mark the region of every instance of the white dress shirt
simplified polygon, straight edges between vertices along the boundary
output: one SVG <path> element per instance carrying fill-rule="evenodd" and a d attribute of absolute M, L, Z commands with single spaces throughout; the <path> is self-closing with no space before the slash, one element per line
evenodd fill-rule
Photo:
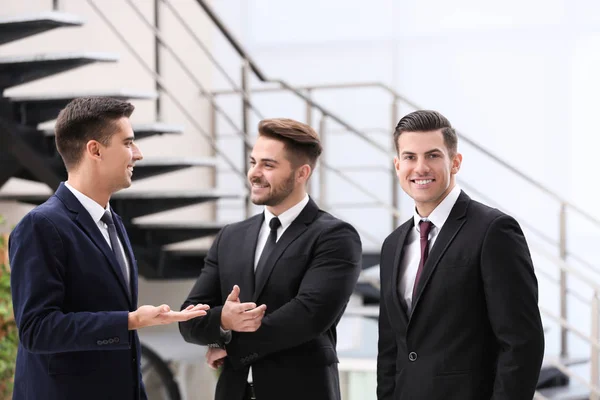
<path fill-rule="evenodd" d="M 441 229 L 446 221 L 460 194 L 461 190 L 459 186 L 456 185 L 451 191 L 431 213 L 428 217 L 421 217 L 418 213 L 415 206 L 414 215 L 414 226 L 410 231 L 404 244 L 400 266 L 400 273 L 402 277 L 400 281 L 399 293 L 403 294 L 404 301 L 407 306 L 407 313 L 410 314 L 412 307 L 412 295 L 417 272 L 421 257 L 420 238 L 420 230 L 419 223 L 422 219 L 431 221 L 433 225 L 429 233 L 429 254 Z"/>
<path fill-rule="evenodd" d="M 67 182 L 65 182 L 65 186 L 69 189 L 90 215 L 92 219 L 97 226 L 111 249 L 112 247 L 107 225 L 101 220 L 106 210 L 110 210 L 110 206 L 108 203 L 105 209 L 95 201 L 74 188 Z M 119 237 L 119 247 L 125 261 L 128 276 L 126 280 L 129 285 L 130 280 L 130 267 L 129 260 L 124 250 L 124 248 Z"/>
<path fill-rule="evenodd" d="M 307 195 L 298 203 L 278 216 L 281 224 L 277 231 L 277 241 L 285 231 L 299 215 L 309 201 L 309 196 Z M 270 228 L 269 224 L 272 218 L 277 217 L 265 207 L 264 212 L 264 221 L 259 233 L 255 254 L 254 267 L 255 271 L 261 255 L 270 234 Z"/>
<path fill-rule="evenodd" d="M 277 231 L 277 241 L 285 231 L 299 215 L 308 203 L 310 198 L 307 194 L 301 201 L 278 216 L 281 224 Z M 255 254 L 254 267 L 255 271 L 268 238 L 270 234 L 270 228 L 269 224 L 272 218 L 277 217 L 265 207 L 264 212 L 264 221 L 259 233 Z M 252 367 L 250 367 L 248 378 L 248 382 L 253 383 L 252 374 Z"/>

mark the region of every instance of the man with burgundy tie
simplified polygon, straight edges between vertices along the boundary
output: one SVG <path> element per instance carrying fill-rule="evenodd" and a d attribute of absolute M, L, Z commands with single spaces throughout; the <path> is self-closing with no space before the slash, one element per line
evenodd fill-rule
<path fill-rule="evenodd" d="M 168 305 L 137 307 L 138 282 L 136 261 L 124 226 L 120 218 L 109 205 L 109 199 L 114 192 L 130 186 L 135 162 L 143 158 L 135 142 L 129 118 L 135 108 L 130 103 L 110 98 L 80 98 L 72 101 L 59 113 L 55 129 L 56 145 L 68 172 L 68 178 L 47 201 L 29 212 L 16 226 L 9 239 L 12 299 L 20 340 L 17 356 L 13 400 L 105 400 L 110 399 L 143 400 L 147 398 L 141 376 L 140 360 L 141 350 L 137 330 L 145 327 L 183 321 L 206 315 L 207 305 L 191 306 L 180 312 L 171 311 Z"/>
<path fill-rule="evenodd" d="M 394 132 L 394 140 L 397 152 L 394 163 L 398 178 L 403 189 L 415 202 L 414 216 L 389 235 L 382 247 L 380 267 L 381 288 L 377 369 L 377 400 L 532 400 L 544 352 L 544 337 L 538 305 L 537 282 L 525 237 L 517 222 L 511 217 L 471 199 L 455 182 L 463 157 L 457 150 L 457 136 L 449 121 L 437 111 L 420 110 L 407 115 L 400 120 Z"/>
<path fill-rule="evenodd" d="M 277 118 L 260 121 L 258 128 L 259 135 L 251 153 L 248 179 L 251 185 L 251 199 L 254 204 L 265 206 L 264 211 L 244 221 L 224 227 L 214 241 L 205 260 L 205 264 L 183 307 L 199 302 L 210 305 L 211 309 L 205 318 L 180 323 L 180 331 L 187 342 L 210 346 L 206 360 L 213 367 L 223 365 L 216 389 L 216 400 L 341 400 L 336 348 L 336 326 L 353 291 L 360 271 L 361 243 L 358 234 L 352 226 L 319 209 L 306 192 L 306 185 L 321 152 L 321 143 L 315 131 L 308 125 L 288 119 Z"/>

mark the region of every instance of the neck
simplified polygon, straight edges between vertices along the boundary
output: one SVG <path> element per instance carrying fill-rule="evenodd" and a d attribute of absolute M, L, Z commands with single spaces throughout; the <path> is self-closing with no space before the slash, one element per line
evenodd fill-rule
<path fill-rule="evenodd" d="M 451 183 L 447 189 L 439 198 L 435 200 L 430 202 L 418 203 L 415 204 L 417 212 L 421 217 L 425 218 L 429 216 L 450 193 L 455 187 L 455 182 L 451 182 Z"/>
<path fill-rule="evenodd" d="M 69 172 L 67 181 L 72 187 L 93 200 L 98 203 L 101 207 L 106 208 L 109 200 L 112 193 L 93 179 L 79 172 Z"/>
<path fill-rule="evenodd" d="M 291 208 L 296 205 L 303 200 L 306 195 L 306 190 L 302 186 L 302 190 L 298 190 L 297 193 L 293 192 L 280 203 L 274 206 L 267 206 L 267 210 L 276 216 L 280 215 Z"/>

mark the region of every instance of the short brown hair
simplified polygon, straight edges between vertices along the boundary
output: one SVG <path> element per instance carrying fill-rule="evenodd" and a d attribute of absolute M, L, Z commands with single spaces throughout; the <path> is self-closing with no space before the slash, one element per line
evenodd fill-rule
<path fill-rule="evenodd" d="M 397 153 L 399 151 L 398 144 L 398 137 L 404 132 L 425 132 L 439 130 L 441 129 L 446 147 L 451 155 L 455 155 L 458 150 L 458 138 L 455 130 L 451 125 L 448 119 L 438 112 L 430 110 L 419 110 L 408 114 L 399 121 L 394 132 L 394 142 Z"/>
<path fill-rule="evenodd" d="M 322 152 L 322 146 L 317 133 L 311 126 L 291 119 L 283 118 L 274 118 L 272 119 L 265 119 L 259 122 L 258 129 L 259 135 L 279 140 L 284 142 L 290 162 L 295 168 L 306 163 L 314 170 L 318 158 Z"/>
<path fill-rule="evenodd" d="M 134 106 L 128 102 L 112 98 L 100 97 L 75 98 L 60 112 L 55 125 L 55 140 L 58 151 L 67 169 L 76 167 L 81 160 L 87 141 L 95 140 L 107 146 L 116 129 L 114 122 L 124 117 L 129 118 L 134 110 Z"/>

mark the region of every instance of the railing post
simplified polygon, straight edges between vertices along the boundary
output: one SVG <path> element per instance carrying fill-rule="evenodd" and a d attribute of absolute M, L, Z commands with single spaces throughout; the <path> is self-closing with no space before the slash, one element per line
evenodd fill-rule
<path fill-rule="evenodd" d="M 311 101 L 306 101 L 306 116 L 305 121 L 307 125 L 312 126 L 313 115 L 312 110 L 312 106 L 310 102 Z M 311 176 L 311 178 L 308 184 L 307 190 L 309 195 L 314 195 L 315 189 L 315 180 L 314 176 Z M 312 94 L 312 90 L 311 89 L 307 89 L 306 94 L 309 99 L 310 99 Z"/>
<path fill-rule="evenodd" d="M 217 143 L 217 134 L 218 136 L 217 127 L 217 112 L 215 104 L 217 101 L 217 97 L 215 94 L 214 101 L 215 103 L 209 101 L 210 132 L 209 132 L 212 139 L 214 143 Z M 210 187 L 216 187 L 217 183 L 217 168 L 212 168 L 210 176 L 211 178 Z M 217 202 L 212 202 L 212 220 L 216 222 L 217 216 Z M 217 153 L 211 146 L 211 156 L 216 157 Z"/>
<path fill-rule="evenodd" d="M 396 175 L 394 166 L 392 164 L 391 171 L 391 180 L 392 178 L 391 186 L 391 194 L 392 206 L 398 211 L 400 206 L 399 189 L 399 183 L 398 179 Z M 394 153 L 396 153 L 395 148 L 396 144 L 393 141 L 393 135 L 396 126 L 398 122 L 398 97 L 394 96 L 392 104 L 391 115 L 391 124 L 392 148 Z M 399 226 L 399 217 L 394 213 L 392 216 L 392 225 L 391 229 L 394 230 Z"/>
<path fill-rule="evenodd" d="M 154 49 L 155 55 L 154 64 L 154 69 L 157 75 L 161 77 L 161 57 L 162 59 L 161 50 L 161 42 L 156 34 L 154 36 Z M 155 101 L 155 115 L 157 121 L 162 121 L 161 94 L 161 90 L 162 88 L 158 81 L 159 80 L 155 80 L 155 90 L 157 91 L 158 95 Z M 158 32 L 161 28 L 160 20 L 161 11 L 161 0 L 154 0 L 154 26 Z"/>
<path fill-rule="evenodd" d="M 244 59 L 242 62 L 241 75 L 241 91 L 247 95 L 242 97 L 242 129 L 244 134 L 242 170 L 247 172 L 247 166 L 249 158 L 249 150 L 248 146 L 249 138 L 249 91 L 248 82 L 249 68 L 250 68 L 248 60 Z M 250 188 L 247 189 L 245 198 L 244 217 L 248 218 L 251 213 Z"/>
<path fill-rule="evenodd" d="M 562 202 L 560 208 L 560 217 L 559 228 L 560 232 L 559 237 L 559 244 L 560 258 L 564 261 L 566 261 L 567 256 L 566 229 L 567 219 L 566 210 L 567 206 L 566 203 Z M 567 298 L 567 272 L 561 269 L 559 281 L 560 289 L 560 316 L 563 320 L 568 321 Z M 568 331 L 566 327 L 561 327 L 560 350 L 560 355 L 564 358 L 568 357 Z"/>
<path fill-rule="evenodd" d="M 591 338 L 593 343 L 590 343 L 591 348 L 590 367 L 590 384 L 597 389 L 600 385 L 599 373 L 600 373 L 599 367 L 600 367 L 599 351 L 594 344 L 600 342 L 599 316 L 600 308 L 600 304 L 597 290 L 595 290 L 593 294 L 591 309 L 592 314 L 591 317 Z M 590 396 L 590 400 L 600 400 L 600 395 L 593 390 Z"/>
<path fill-rule="evenodd" d="M 326 200 L 326 169 L 320 164 L 319 173 L 319 201 L 320 207 L 325 208 L 327 207 Z M 326 121 L 327 115 L 323 114 L 320 121 L 319 126 L 319 135 L 321 142 L 323 146 L 323 151 L 320 157 L 324 161 L 326 156 L 327 151 L 325 150 L 327 147 L 325 143 L 325 139 L 326 137 L 325 133 L 326 127 Z"/>

